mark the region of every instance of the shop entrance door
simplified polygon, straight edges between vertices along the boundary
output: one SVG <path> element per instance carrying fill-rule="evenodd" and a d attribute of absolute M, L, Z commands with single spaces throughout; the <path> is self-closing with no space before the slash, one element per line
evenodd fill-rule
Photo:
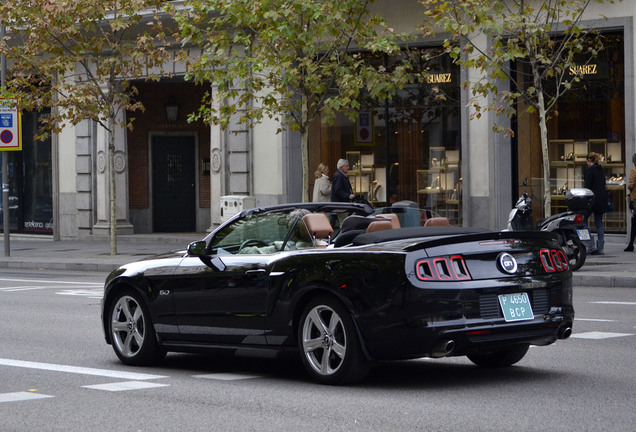
<path fill-rule="evenodd" d="M 196 232 L 195 157 L 195 141 L 193 136 L 158 136 L 152 138 L 153 178 L 153 226 L 155 232 Z"/>

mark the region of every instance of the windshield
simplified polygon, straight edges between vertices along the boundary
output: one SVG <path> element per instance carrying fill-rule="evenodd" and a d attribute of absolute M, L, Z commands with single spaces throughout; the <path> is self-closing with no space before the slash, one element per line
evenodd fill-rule
<path fill-rule="evenodd" d="M 232 254 L 272 254 L 284 250 L 292 250 L 316 247 L 317 243 L 311 237 L 302 219 L 305 214 L 312 213 L 308 210 L 303 208 L 291 208 L 281 211 L 258 213 L 251 213 L 233 221 L 214 233 L 210 247 L 210 253 L 219 255 Z M 334 238 L 339 231 L 342 221 L 354 212 L 349 209 L 335 209 L 330 211 L 320 212 L 325 214 L 334 231 Z"/>

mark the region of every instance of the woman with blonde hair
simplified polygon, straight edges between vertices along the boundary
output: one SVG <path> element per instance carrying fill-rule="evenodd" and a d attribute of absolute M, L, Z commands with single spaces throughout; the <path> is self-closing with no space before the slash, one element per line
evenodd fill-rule
<path fill-rule="evenodd" d="M 327 174 L 328 172 L 328 167 L 325 163 L 320 163 L 315 171 L 315 175 L 316 179 L 314 184 L 313 195 L 313 202 L 329 202 L 331 194 L 331 183 Z"/>

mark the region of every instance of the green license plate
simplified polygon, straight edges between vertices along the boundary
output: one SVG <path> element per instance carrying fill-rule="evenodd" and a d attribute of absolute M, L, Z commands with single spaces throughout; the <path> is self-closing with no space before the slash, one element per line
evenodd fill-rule
<path fill-rule="evenodd" d="M 499 295 L 498 298 L 506 322 L 510 322 L 526 320 L 530 320 L 534 318 L 528 294 L 524 292 L 525 293 L 519 293 Z"/>

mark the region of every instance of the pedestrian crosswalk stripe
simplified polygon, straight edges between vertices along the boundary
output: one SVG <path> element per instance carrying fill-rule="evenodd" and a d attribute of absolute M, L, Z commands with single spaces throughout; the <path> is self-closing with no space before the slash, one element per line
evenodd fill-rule
<path fill-rule="evenodd" d="M 591 331 L 593 332 L 575 333 L 571 335 L 572 338 L 591 339 L 605 339 L 609 338 L 629 336 L 633 336 L 633 334 L 619 333 L 605 332 Z"/>
<path fill-rule="evenodd" d="M 5 402 L 11 402 L 31 400 L 46 398 L 51 398 L 55 396 L 53 396 L 36 393 L 30 392 L 16 392 L 12 393 L 8 393 L 0 394 L 0 403 Z"/>
<path fill-rule="evenodd" d="M 0 358 L 0 366 L 9 366 L 51 371 L 71 373 L 87 375 L 108 377 L 112 378 L 136 380 L 146 380 L 166 378 L 166 376 L 111 370 L 72 366 L 46 363 L 34 362 Z"/>
<path fill-rule="evenodd" d="M 263 375 L 252 374 L 244 373 L 212 373 L 214 374 L 198 375 L 194 375 L 195 378 L 210 379 L 227 381 L 244 379 L 259 378 L 263 377 Z"/>
<path fill-rule="evenodd" d="M 597 301 L 593 302 L 590 302 L 590 304 L 596 304 L 615 305 L 636 305 L 636 302 L 613 301 L 612 301 Z"/>
<path fill-rule="evenodd" d="M 0 278 L 0 281 L 13 282 L 24 282 L 46 284 L 46 285 L 53 284 L 58 284 L 79 285 L 103 286 L 103 283 L 99 282 L 70 281 L 60 281 L 44 279 L 29 279 L 7 278 Z"/>
<path fill-rule="evenodd" d="M 105 384 L 93 385 L 81 386 L 84 388 L 100 390 L 115 392 L 118 391 L 123 391 L 144 389 L 160 387 L 166 387 L 170 385 L 166 384 L 162 384 L 146 382 L 134 381 L 129 381 L 125 382 L 111 383 Z"/>
<path fill-rule="evenodd" d="M 93 298 L 97 299 L 101 299 L 103 296 L 103 289 L 68 289 L 61 291 L 55 293 L 61 295 L 77 296 Z"/>

